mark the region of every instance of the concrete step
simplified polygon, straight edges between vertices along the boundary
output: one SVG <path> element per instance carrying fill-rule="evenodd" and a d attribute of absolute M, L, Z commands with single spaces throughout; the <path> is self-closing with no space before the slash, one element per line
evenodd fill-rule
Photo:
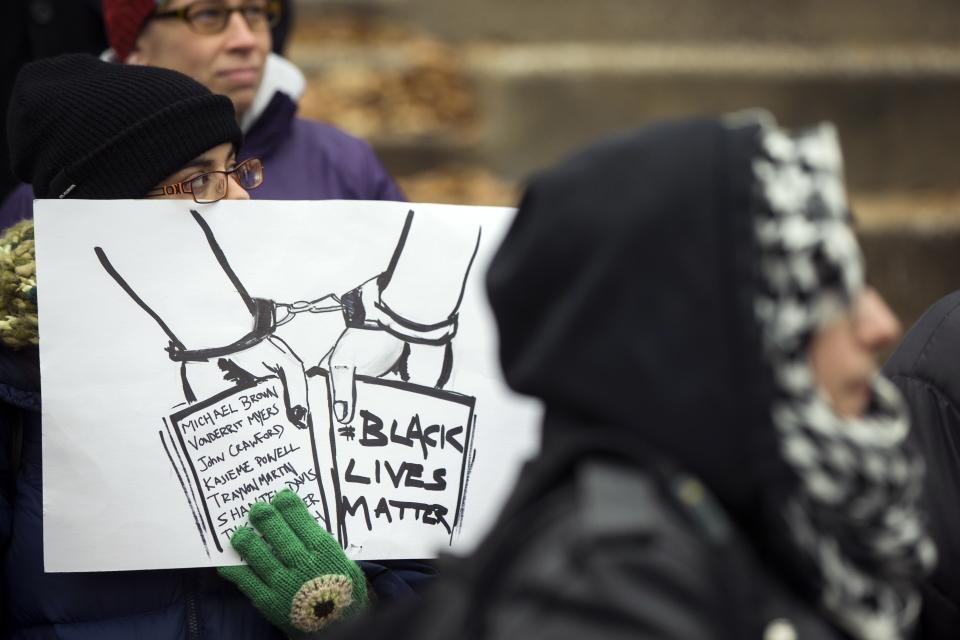
<path fill-rule="evenodd" d="M 327 20 L 311 24 L 309 31 L 298 30 L 288 55 L 306 74 L 308 81 L 307 91 L 300 103 L 300 112 L 305 116 L 331 122 L 371 142 L 388 168 L 397 176 L 425 171 L 443 164 L 475 162 L 479 146 L 475 95 L 463 70 L 461 57 L 456 49 L 435 40 L 382 25 L 367 29 L 350 22 Z"/>
<path fill-rule="evenodd" d="M 461 2 L 446 0 L 298 0 L 299 15 L 309 16 L 344 10 L 367 15 L 382 15 L 405 20 L 445 38 L 457 40 L 490 39 L 515 42 L 548 41 L 635 42 L 727 42 L 863 43 L 924 42 L 954 43 L 960 30 L 960 11 L 955 0 L 735 0 L 525 0 L 489 0 Z"/>
<path fill-rule="evenodd" d="M 290 56 L 309 75 L 309 90 L 301 106 L 305 115 L 331 121 L 373 142 L 401 175 L 426 169 L 438 163 L 479 161 L 516 180 L 593 139 L 663 118 L 765 107 L 784 124 L 797 126 L 824 119 L 838 123 L 845 148 L 850 184 L 859 189 L 949 188 L 957 184 L 960 137 L 960 47 L 819 47 L 723 45 L 690 47 L 671 45 L 467 45 L 456 47 L 406 32 L 377 27 L 367 39 L 335 41 L 335 31 L 314 31 L 313 39 L 297 35 Z"/>
<path fill-rule="evenodd" d="M 722 45 L 711 46 L 550 44 L 505 46 L 475 45 L 463 47 L 464 69 L 476 96 L 480 130 L 477 157 L 500 173 L 516 178 L 556 160 L 593 139 L 660 119 L 761 107 L 770 110 L 784 126 L 797 126 L 830 119 L 840 127 L 851 186 L 864 190 L 948 188 L 958 185 L 960 136 L 960 47 L 818 47 Z"/>

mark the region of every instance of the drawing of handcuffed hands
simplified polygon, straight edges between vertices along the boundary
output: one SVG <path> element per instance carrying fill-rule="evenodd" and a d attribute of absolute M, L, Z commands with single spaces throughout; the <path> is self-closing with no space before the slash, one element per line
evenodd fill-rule
<path fill-rule="evenodd" d="M 353 420 L 355 408 L 355 375 L 381 377 L 393 373 L 406 382 L 411 380 L 440 388 L 447 382 L 452 364 L 451 341 L 456 332 L 457 320 L 456 312 L 431 328 L 420 328 L 394 314 L 383 300 L 381 289 L 385 276 L 380 275 L 341 297 L 346 328 L 335 345 L 322 360 L 321 366 L 329 372 L 333 399 L 333 413 L 336 420 L 346 424 Z"/>
<path fill-rule="evenodd" d="M 414 226 L 414 213 L 410 210 L 387 270 L 340 296 L 329 294 L 314 300 L 286 304 L 250 296 L 230 265 L 205 220 L 195 211 L 191 212 L 205 235 L 215 258 L 250 312 L 253 327 L 247 334 L 228 345 L 189 350 L 162 319 L 119 274 L 100 247 L 95 250 L 104 268 L 140 307 L 153 317 L 168 336 L 167 352 L 171 360 L 180 363 L 184 398 L 190 403 L 224 390 L 216 387 L 216 379 L 238 385 L 249 385 L 272 377 L 282 384 L 287 417 L 295 426 L 306 429 L 311 421 L 305 367 L 296 350 L 274 333 L 276 329 L 303 314 L 342 312 L 345 329 L 319 364 L 329 373 L 334 418 L 343 424 L 352 421 L 355 409 L 355 375 L 382 377 L 395 374 L 399 379 L 442 388 L 450 379 L 453 361 L 451 343 L 458 329 L 458 312 L 465 286 L 479 244 L 480 230 L 458 238 L 440 237 L 426 225 Z"/>
<path fill-rule="evenodd" d="M 279 379 L 283 389 L 283 400 L 287 418 L 291 423 L 300 428 L 306 428 L 309 423 L 309 406 L 306 376 L 303 363 L 286 342 L 276 336 L 270 335 L 254 345 L 217 359 L 217 367 L 223 374 L 223 379 L 231 382 L 238 386 L 252 384 L 271 377 Z"/>

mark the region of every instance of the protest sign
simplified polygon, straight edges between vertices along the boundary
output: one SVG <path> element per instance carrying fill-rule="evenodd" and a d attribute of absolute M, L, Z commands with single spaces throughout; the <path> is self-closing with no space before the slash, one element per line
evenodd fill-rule
<path fill-rule="evenodd" d="M 43 395 L 44 553 L 46 571 L 95 571 L 225 565 L 240 561 L 229 545 L 230 534 L 246 523 L 250 505 L 286 487 L 299 493 L 316 519 L 357 559 L 432 557 L 438 550 L 469 550 L 491 525 L 524 460 L 536 450 L 540 407 L 507 391 L 496 360 L 496 330 L 481 286 L 485 270 L 514 212 L 506 209 L 376 202 L 220 202 L 209 206 L 181 201 L 38 201 L 35 206 Z"/>

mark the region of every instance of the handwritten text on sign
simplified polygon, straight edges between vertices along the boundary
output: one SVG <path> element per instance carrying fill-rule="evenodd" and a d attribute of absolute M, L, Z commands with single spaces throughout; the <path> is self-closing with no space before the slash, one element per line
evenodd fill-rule
<path fill-rule="evenodd" d="M 356 382 L 356 408 L 353 419 L 348 425 L 332 421 L 331 442 L 335 455 L 337 508 L 341 543 L 347 548 L 351 531 L 377 532 L 404 537 L 434 536 L 439 542 L 448 541 L 457 526 L 463 495 L 464 477 L 473 424 L 474 399 L 457 394 L 405 383 L 358 376 Z"/>
<path fill-rule="evenodd" d="M 171 421 L 180 446 L 188 461 L 193 482 L 201 498 L 202 517 L 219 550 L 223 550 L 230 536 L 237 528 L 246 524 L 250 505 L 257 501 L 268 500 L 277 491 L 286 487 L 298 492 L 320 521 L 325 521 L 323 493 L 316 468 L 312 429 L 297 428 L 285 416 L 282 386 L 278 380 L 268 380 L 253 386 L 221 394 L 172 416 Z"/>

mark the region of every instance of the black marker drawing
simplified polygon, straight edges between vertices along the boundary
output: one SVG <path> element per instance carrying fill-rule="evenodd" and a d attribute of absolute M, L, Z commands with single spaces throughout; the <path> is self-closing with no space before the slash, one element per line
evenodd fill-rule
<path fill-rule="evenodd" d="M 417 535 L 410 526 L 441 530 L 451 545 L 462 521 L 467 478 L 474 454 L 475 398 L 447 389 L 454 375 L 454 342 L 460 321 L 459 311 L 481 237 L 480 229 L 466 241 L 441 237 L 424 225 L 417 226 L 414 212 L 409 210 L 387 267 L 342 295 L 327 293 L 313 300 L 284 303 L 251 295 L 233 268 L 206 220 L 195 210 L 190 211 L 216 262 L 250 318 L 247 332 L 223 345 L 187 345 L 98 246 L 93 249 L 105 272 L 160 328 L 166 339 L 165 352 L 178 369 L 183 398 L 170 398 L 168 407 L 184 399 L 187 404 L 163 419 L 166 427 L 159 432 L 163 454 L 174 470 L 206 554 L 227 549 L 230 534 L 244 523 L 251 504 L 286 486 L 298 492 L 318 520 L 347 548 L 359 548 L 364 537 L 356 532 L 389 536 L 394 529 Z M 318 364 L 306 368 L 296 347 L 278 336 L 276 330 L 304 314 L 342 313 L 345 328 Z M 325 396 L 314 404 L 325 407 L 318 415 L 311 409 L 310 390 L 325 387 Z M 437 257 L 436 246 L 444 247 L 444 260 L 435 264 L 423 263 Z"/>

